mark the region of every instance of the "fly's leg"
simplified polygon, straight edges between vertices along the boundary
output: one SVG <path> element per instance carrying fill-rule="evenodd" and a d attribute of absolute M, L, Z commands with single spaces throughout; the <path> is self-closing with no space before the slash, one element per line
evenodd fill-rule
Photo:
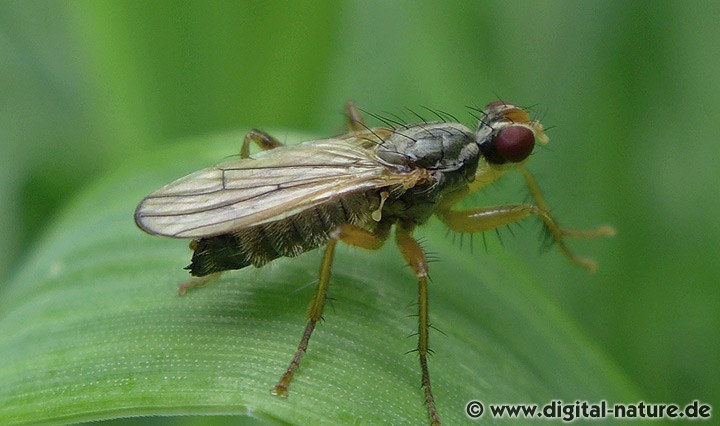
<path fill-rule="evenodd" d="M 252 142 L 256 143 L 262 150 L 268 150 L 283 146 L 283 144 L 274 137 L 263 131 L 255 129 L 251 129 L 244 138 L 240 154 L 241 159 L 245 159 L 249 158 L 249 149 Z"/>
<path fill-rule="evenodd" d="M 572 260 L 589 270 L 593 272 L 596 268 L 595 262 L 590 261 L 584 265 L 582 261 L 588 261 L 585 259 L 581 259 L 581 263 L 577 261 L 578 258 L 570 252 L 568 248 L 562 242 L 562 238 L 566 236 L 578 238 L 592 238 L 602 236 L 614 236 L 616 232 L 615 228 L 610 226 L 605 226 L 590 230 L 575 230 L 561 227 L 554 221 L 550 215 L 548 206 L 533 175 L 524 167 L 519 167 L 525 181 L 527 187 L 536 204 L 552 221 L 544 220 L 554 239 L 558 244 L 562 252 Z"/>
<path fill-rule="evenodd" d="M 348 128 L 352 131 L 362 131 L 367 130 L 364 118 L 359 110 L 356 105 L 352 102 L 346 102 L 345 107 L 345 115 L 346 121 Z"/>
<path fill-rule="evenodd" d="M 309 340 L 316 325 L 322 318 L 331 272 L 335 248 L 339 240 L 351 245 L 372 250 L 379 249 L 383 244 L 387 236 L 387 231 L 374 233 L 350 224 L 342 224 L 330 233 L 330 239 L 324 251 L 319 274 L 319 279 L 315 294 L 308 307 L 308 321 L 297 350 L 286 371 L 271 392 L 276 395 L 287 396 L 289 385 L 307 349 Z"/>
<path fill-rule="evenodd" d="M 362 114 L 353 102 L 347 102 L 345 105 L 345 113 L 346 123 L 350 132 L 355 134 L 358 138 L 366 140 L 371 145 L 382 145 L 392 133 L 392 129 L 384 129 L 378 128 L 372 129 L 366 125 L 365 121 Z"/>
<path fill-rule="evenodd" d="M 564 242 L 564 237 L 577 237 L 590 238 L 602 236 L 613 236 L 615 232 L 614 228 L 606 226 L 591 230 L 573 230 L 565 228 L 559 226 L 546 209 L 532 204 L 514 204 L 499 206 L 456 211 L 450 210 L 443 210 L 437 213 L 440 219 L 453 230 L 459 232 L 482 232 L 510 224 L 530 216 L 537 216 L 542 219 L 562 253 L 573 262 L 593 273 L 597 267 L 593 260 L 576 256 Z M 538 191 L 533 194 L 539 204 L 545 205 L 544 200 Z"/>
<path fill-rule="evenodd" d="M 220 276 L 222 272 L 216 272 L 205 276 L 188 280 L 186 281 L 178 287 L 177 292 L 179 296 L 185 295 L 190 289 L 198 287 L 202 287 L 210 284 L 216 281 Z"/>
<path fill-rule="evenodd" d="M 415 274 L 418 280 L 418 341 L 417 350 L 419 357 L 422 379 L 422 385 L 425 395 L 425 400 L 427 407 L 429 417 L 433 425 L 440 425 L 440 420 L 436 408 L 432 392 L 427 362 L 427 356 L 429 352 L 429 329 L 428 306 L 428 293 L 427 282 L 429 273 L 426 257 L 422 248 L 419 244 L 412 236 L 410 230 L 399 225 L 396 231 L 396 242 L 402 254 Z"/>

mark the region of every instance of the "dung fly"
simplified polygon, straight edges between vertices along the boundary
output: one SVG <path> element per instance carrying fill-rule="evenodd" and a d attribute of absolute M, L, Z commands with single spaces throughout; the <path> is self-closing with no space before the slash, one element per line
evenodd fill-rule
<path fill-rule="evenodd" d="M 431 423 L 439 424 L 440 420 L 432 392 L 427 360 L 429 348 L 428 291 L 428 265 L 425 254 L 412 234 L 417 226 L 423 224 L 434 214 L 452 230 L 462 233 L 485 232 L 534 215 L 541 220 L 561 252 L 573 262 L 591 271 L 595 269 L 594 261 L 575 255 L 565 243 L 566 237 L 613 236 L 614 229 L 608 226 L 588 231 L 571 230 L 560 226 L 552 216 L 535 180 L 525 165 L 536 144 L 547 145 L 548 139 L 540 122 L 531 118 L 526 110 L 510 103 L 498 101 L 491 103 L 482 111 L 475 132 L 460 123 L 442 121 L 369 128 L 358 110 L 351 102 L 346 105 L 348 134 L 286 146 L 265 132 L 252 129 L 244 139 L 239 160 L 229 161 L 185 176 L 148 195 L 138 206 L 135 215 L 136 224 L 148 233 L 191 240 L 192 262 L 187 268 L 196 278 L 178 288 L 181 294 L 193 287 L 206 284 L 223 271 L 263 265 L 279 257 L 292 257 L 325 245 L 314 296 L 310 302 L 307 324 L 297 349 L 287 369 L 273 389 L 274 394 L 284 396 L 307 348 L 312 333 L 323 314 L 335 248 L 338 242 L 371 250 L 379 249 L 390 235 L 393 225 L 395 242 L 418 280 L 418 354 L 425 402 Z M 453 208 L 457 202 L 500 178 L 511 170 L 520 170 L 534 202 L 467 209 Z M 258 144 L 262 151 L 250 157 L 250 143 Z"/>

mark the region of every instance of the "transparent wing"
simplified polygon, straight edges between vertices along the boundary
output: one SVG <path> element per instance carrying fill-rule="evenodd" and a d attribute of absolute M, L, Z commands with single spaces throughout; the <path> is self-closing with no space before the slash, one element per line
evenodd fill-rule
<path fill-rule="evenodd" d="M 250 159 L 231 161 L 190 174 L 167 185 L 146 197 L 137 208 L 135 218 L 137 225 L 149 233 L 181 238 L 198 238 L 222 234 L 246 227 L 281 219 L 318 205 L 330 199 L 353 192 L 391 186 L 412 187 L 418 179 L 417 173 L 402 172 L 380 163 L 372 154 L 373 150 L 348 140 L 327 139 L 262 152 Z"/>

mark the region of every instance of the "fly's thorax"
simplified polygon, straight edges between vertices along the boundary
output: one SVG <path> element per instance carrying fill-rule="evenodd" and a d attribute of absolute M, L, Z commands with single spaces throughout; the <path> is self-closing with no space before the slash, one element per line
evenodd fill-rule
<path fill-rule="evenodd" d="M 467 166 L 474 167 L 477 163 L 479 152 L 473 132 L 463 125 L 456 123 L 429 123 L 409 126 L 405 128 L 395 129 L 391 135 L 376 149 L 377 156 L 388 165 L 404 168 L 421 168 L 440 171 L 453 171 L 461 169 Z"/>
<path fill-rule="evenodd" d="M 417 224 L 425 222 L 433 213 L 435 207 L 445 194 L 451 193 L 467 186 L 474 178 L 480 155 L 480 149 L 476 142 L 475 135 L 466 127 L 457 123 L 424 123 L 395 130 L 377 149 L 376 154 L 378 158 L 389 166 L 404 170 L 423 169 L 429 171 L 430 181 L 409 188 L 397 198 L 389 200 L 384 211 L 388 220 Z"/>

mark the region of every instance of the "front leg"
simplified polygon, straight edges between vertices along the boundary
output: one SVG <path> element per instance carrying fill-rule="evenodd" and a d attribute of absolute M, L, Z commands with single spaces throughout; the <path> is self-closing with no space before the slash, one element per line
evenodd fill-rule
<path fill-rule="evenodd" d="M 576 230 L 560 227 L 547 210 L 531 204 L 514 204 L 500 206 L 461 210 L 443 210 L 437 213 L 440 219 L 453 230 L 459 232 L 482 232 L 510 224 L 531 216 L 536 216 L 542 219 L 563 254 L 573 262 L 593 273 L 596 269 L 596 263 L 590 259 L 579 257 L 571 251 L 564 241 L 564 237 L 575 237 L 592 238 L 602 236 L 612 236 L 616 234 L 614 228 L 605 226 L 592 230 Z"/>

